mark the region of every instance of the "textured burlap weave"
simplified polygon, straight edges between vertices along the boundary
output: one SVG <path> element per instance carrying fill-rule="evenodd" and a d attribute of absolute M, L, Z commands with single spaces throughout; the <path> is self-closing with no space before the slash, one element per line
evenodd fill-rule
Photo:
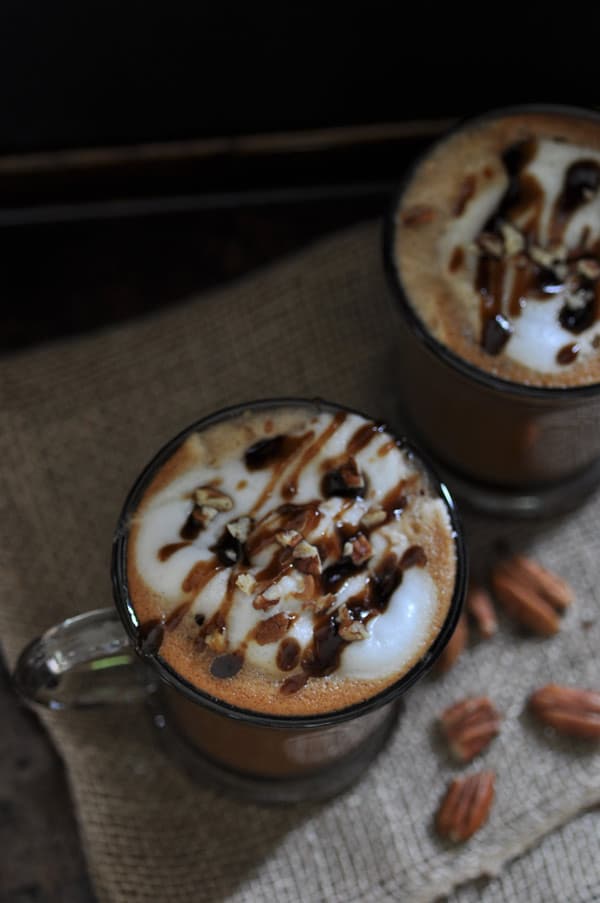
<path fill-rule="evenodd" d="M 521 635 L 506 621 L 494 641 L 476 643 L 444 678 L 428 677 L 406 697 L 407 711 L 392 741 L 358 785 L 331 803 L 272 809 L 236 802 L 193 784 L 157 750 L 145 711 L 138 706 L 42 715 L 67 766 L 93 879 L 100 901 L 253 901 L 351 903 L 355 901 L 426 901 L 448 893 L 452 901 L 588 901 L 600 899 L 600 830 L 597 810 L 574 816 L 600 803 L 600 756 L 595 747 L 547 735 L 522 712 L 530 690 L 549 680 L 598 686 L 600 635 L 599 495 L 560 522 L 523 526 L 468 520 L 474 560 L 482 562 L 499 536 L 561 572 L 577 589 L 577 602 L 556 639 L 541 640 Z M 389 380 L 389 314 L 380 262 L 378 226 L 368 224 L 322 242 L 291 260 L 224 290 L 106 333 L 21 355 L 0 364 L 0 454 L 1 636 L 11 665 L 22 645 L 53 623 L 77 612 L 110 604 L 109 563 L 112 530 L 124 496 L 142 466 L 163 442 L 191 421 L 225 404 L 273 395 L 320 395 L 393 420 L 394 385 Z M 462 770 L 449 762 L 432 726 L 439 710 L 465 695 L 487 691 L 504 713 L 503 731 L 482 759 L 498 773 L 496 802 L 488 826 L 458 850 L 436 840 L 430 821 L 448 779 Z"/>

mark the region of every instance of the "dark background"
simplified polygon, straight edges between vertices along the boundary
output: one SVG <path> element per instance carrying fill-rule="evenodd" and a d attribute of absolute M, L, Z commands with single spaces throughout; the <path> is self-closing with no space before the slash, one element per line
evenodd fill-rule
<path fill-rule="evenodd" d="M 573 7 L 559 17 L 543 4 L 505 6 L 380 3 L 181 3 L 6 0 L 0 7 L 0 259 L 3 281 L 0 352 L 12 352 L 56 337 L 78 334 L 143 313 L 242 274 L 295 249 L 326 232 L 384 213 L 393 189 L 411 160 L 454 120 L 499 105 L 541 101 L 596 106 L 596 42 L 600 13 Z"/>
<path fill-rule="evenodd" d="M 394 120 L 465 113 L 500 103 L 548 100 L 593 103 L 597 71 L 596 39 L 599 15 L 592 5 L 571 5 L 559 14 L 546 4 L 441 4 L 425 0 L 418 3 L 247 3 L 224 0 L 217 2 L 74 2 L 70 0 L 4 0 L 0 14 L 1 152 L 116 144 Z"/>

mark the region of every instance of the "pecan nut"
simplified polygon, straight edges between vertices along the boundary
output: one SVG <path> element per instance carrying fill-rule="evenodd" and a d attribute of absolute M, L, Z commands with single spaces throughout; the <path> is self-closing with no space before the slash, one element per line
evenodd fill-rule
<path fill-rule="evenodd" d="M 462 700 L 445 709 L 440 716 L 440 723 L 442 731 L 448 743 L 450 750 L 456 759 L 461 762 L 468 762 L 485 749 L 500 730 L 500 715 L 488 697 L 474 697 Z"/>
<path fill-rule="evenodd" d="M 474 621 L 482 638 L 489 639 L 497 632 L 498 627 L 498 623 L 494 606 L 490 595 L 482 586 L 474 585 L 469 588 L 466 599 L 466 607 L 468 612 Z"/>
<path fill-rule="evenodd" d="M 504 607 L 508 614 L 537 634 L 547 636 L 555 634 L 561 628 L 559 615 L 573 600 L 573 593 L 568 584 L 557 575 L 543 567 L 538 563 L 523 556 L 515 556 L 510 559 L 499 563 L 492 571 L 491 582 L 496 597 Z"/>
<path fill-rule="evenodd" d="M 549 684 L 534 691 L 529 700 L 529 706 L 533 713 L 544 723 L 554 728 L 559 732 L 569 736 L 590 739 L 600 738 L 600 692 L 579 688 Z"/>
<path fill-rule="evenodd" d="M 363 533 L 359 532 L 352 538 L 345 542 L 342 553 L 344 557 L 349 557 L 354 565 L 359 566 L 367 561 L 372 556 L 372 547 L 367 537 Z"/>
<path fill-rule="evenodd" d="M 477 832 L 488 819 L 495 795 L 495 773 L 491 771 L 482 771 L 463 778 L 456 778 L 451 782 L 435 817 L 435 827 L 439 835 L 454 842 L 463 842 Z"/>
<path fill-rule="evenodd" d="M 316 546 L 313 545 L 305 540 L 301 540 L 298 544 L 293 547 L 292 552 L 294 566 L 302 573 L 313 576 L 317 576 L 321 573 L 322 567 L 319 552 Z"/>
<path fill-rule="evenodd" d="M 194 499 L 197 506 L 208 506 L 219 512 L 232 510 L 233 506 L 233 501 L 230 496 L 211 486 L 203 486 L 195 489 L 194 494 Z"/>

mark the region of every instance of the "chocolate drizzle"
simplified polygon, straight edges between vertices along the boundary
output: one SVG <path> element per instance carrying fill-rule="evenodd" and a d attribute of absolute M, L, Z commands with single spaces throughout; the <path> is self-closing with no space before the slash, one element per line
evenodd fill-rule
<path fill-rule="evenodd" d="M 188 542 L 194 541 L 199 535 L 205 526 L 204 522 L 198 517 L 198 507 L 194 506 L 181 529 L 180 534 L 181 539 Z"/>
<path fill-rule="evenodd" d="M 551 224 L 551 240 L 555 242 L 562 239 L 568 221 L 579 208 L 594 198 L 600 187 L 600 166 L 596 160 L 577 160 L 569 166 L 566 172 L 562 189 L 555 203 Z"/>
<path fill-rule="evenodd" d="M 333 672 L 339 665 L 341 652 L 346 643 L 339 635 L 338 628 L 338 623 L 334 615 L 325 615 L 318 620 L 314 627 L 312 644 L 308 652 L 302 660 L 302 668 L 309 677 L 323 677 Z"/>
<path fill-rule="evenodd" d="M 167 561 L 170 557 L 182 548 L 187 547 L 190 543 L 187 541 L 173 543 L 167 544 L 161 547 L 158 553 L 158 559 L 162 562 Z"/>
<path fill-rule="evenodd" d="M 244 544 L 237 538 L 225 527 L 216 543 L 210 547 L 210 551 L 214 553 L 219 564 L 225 567 L 232 567 L 239 562 L 243 564 L 248 563 Z"/>
<path fill-rule="evenodd" d="M 215 677 L 221 679 L 228 679 L 233 677 L 242 669 L 244 658 L 240 653 L 234 652 L 219 655 L 213 659 L 210 668 L 211 674 Z"/>
<path fill-rule="evenodd" d="M 580 349 L 576 343 L 571 343 L 562 347 L 557 353 L 556 357 L 557 363 L 563 366 L 568 365 L 576 359 Z"/>
<path fill-rule="evenodd" d="M 301 651 L 300 645 L 296 639 L 291 636 L 282 640 L 279 646 L 276 659 L 278 668 L 285 672 L 293 670 L 297 667 L 300 661 Z"/>

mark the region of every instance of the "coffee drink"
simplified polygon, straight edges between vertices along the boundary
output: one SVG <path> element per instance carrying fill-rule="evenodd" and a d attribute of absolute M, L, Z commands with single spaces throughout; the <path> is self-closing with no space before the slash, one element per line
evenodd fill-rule
<path fill-rule="evenodd" d="M 492 111 L 462 124 L 431 147 L 410 171 L 385 222 L 385 263 L 394 299 L 396 389 L 399 423 L 437 458 L 449 485 L 459 498 L 482 510 L 520 515 L 550 514 L 575 506 L 600 482 L 600 436 L 595 426 L 600 409 L 600 116 L 583 109 L 544 106 Z"/>
<path fill-rule="evenodd" d="M 236 709 L 273 716 L 313 716 L 345 709 L 383 692 L 424 658 L 446 622 L 455 590 L 457 562 L 454 528 L 439 490 L 415 456 L 382 425 L 332 405 L 277 403 L 248 407 L 187 435 L 149 480 L 130 519 L 127 546 L 127 578 L 130 609 L 137 624 L 137 639 L 144 653 L 157 657 L 197 692 Z"/>
<path fill-rule="evenodd" d="M 600 381 L 600 121 L 561 112 L 519 112 L 478 120 L 458 130 L 432 150 L 414 172 L 397 211 L 395 250 L 398 272 L 410 304 L 432 336 L 465 361 L 497 377 L 520 384 L 553 387 L 593 384 Z"/>

